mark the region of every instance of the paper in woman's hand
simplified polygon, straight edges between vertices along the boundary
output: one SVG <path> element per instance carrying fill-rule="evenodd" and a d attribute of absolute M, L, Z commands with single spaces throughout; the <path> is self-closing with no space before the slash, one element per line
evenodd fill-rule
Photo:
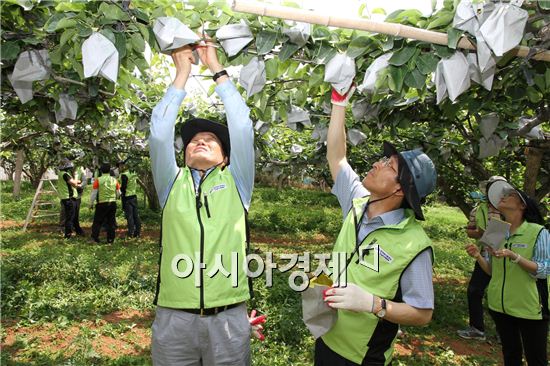
<path fill-rule="evenodd" d="M 501 220 L 496 219 L 492 219 L 488 221 L 487 227 L 483 235 L 480 239 L 480 241 L 482 244 L 491 248 L 495 251 L 501 248 L 509 232 L 511 224 Z"/>

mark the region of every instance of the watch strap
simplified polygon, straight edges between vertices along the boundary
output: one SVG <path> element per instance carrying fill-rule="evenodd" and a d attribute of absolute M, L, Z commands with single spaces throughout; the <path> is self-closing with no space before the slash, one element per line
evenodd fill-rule
<path fill-rule="evenodd" d="M 212 76 L 213 81 L 215 81 L 222 76 L 228 76 L 228 74 L 226 70 L 222 70 L 216 73 Z"/>

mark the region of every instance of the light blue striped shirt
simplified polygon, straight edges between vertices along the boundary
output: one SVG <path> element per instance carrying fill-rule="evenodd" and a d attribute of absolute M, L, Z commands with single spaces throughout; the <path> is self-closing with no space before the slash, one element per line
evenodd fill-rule
<path fill-rule="evenodd" d="M 228 80 L 216 86 L 215 90 L 224 104 L 228 125 L 231 144 L 230 162 L 229 169 L 234 179 L 244 206 L 248 211 L 250 204 L 253 188 L 255 171 L 254 152 L 254 135 L 252 123 L 249 117 L 250 110 L 232 82 Z M 164 207 L 173 182 L 178 172 L 175 155 L 174 142 L 174 127 L 181 104 L 186 95 L 185 90 L 170 86 L 165 95 L 153 110 L 150 129 L 149 145 L 152 169 L 155 186 L 161 207 Z M 192 170 L 193 177 L 197 183 L 200 178 L 199 172 Z"/>
<path fill-rule="evenodd" d="M 547 278 L 550 274 L 550 232 L 546 229 L 542 229 L 539 235 L 535 244 L 533 256 L 531 260 L 537 264 L 537 271 L 535 277 L 542 279 Z"/>

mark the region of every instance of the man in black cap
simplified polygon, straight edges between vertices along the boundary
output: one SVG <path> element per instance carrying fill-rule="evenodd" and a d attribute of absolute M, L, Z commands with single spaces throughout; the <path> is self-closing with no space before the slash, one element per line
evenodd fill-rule
<path fill-rule="evenodd" d="M 152 356 L 154 365 L 248 365 L 250 361 L 250 339 L 252 319 L 247 318 L 246 302 L 250 297 L 250 289 L 246 273 L 241 265 L 248 246 L 247 214 L 250 203 L 254 179 L 254 162 L 253 129 L 247 106 L 217 59 L 216 49 L 209 43 L 195 48 L 203 64 L 209 68 L 217 85 L 216 91 L 224 103 L 229 128 L 222 124 L 205 119 L 194 118 L 185 122 L 181 130 L 185 165 L 180 168 L 176 165 L 174 146 L 174 126 L 180 106 L 186 94 L 184 88 L 195 59 L 192 48 L 188 45 L 172 52 L 176 70 L 175 80 L 163 98 L 153 110 L 149 142 L 153 174 L 158 197 L 163 210 L 161 228 L 161 244 L 157 289 L 154 302 L 157 306 L 155 320 L 152 327 Z M 227 276 L 221 273 L 221 268 L 236 270 Z"/>
<path fill-rule="evenodd" d="M 427 155 L 418 150 L 399 152 L 390 142 L 384 142 L 382 155 L 362 181 L 352 169 L 346 159 L 345 107 L 353 90 L 343 96 L 333 90 L 332 99 L 333 106 L 327 138 L 327 157 L 332 177 L 335 182 L 332 192 L 337 196 L 343 212 L 344 222 L 333 251 L 347 254 L 346 268 L 333 274 L 335 285 L 325 292 L 325 302 L 338 311 L 338 319 L 332 328 L 315 342 L 315 365 L 345 366 L 354 365 L 387 365 L 391 363 L 393 348 L 399 325 L 425 325 L 431 320 L 434 304 L 432 280 L 432 250 L 431 242 L 417 220 L 424 220 L 421 205 L 422 200 L 435 189 L 436 171 L 433 163 Z"/>

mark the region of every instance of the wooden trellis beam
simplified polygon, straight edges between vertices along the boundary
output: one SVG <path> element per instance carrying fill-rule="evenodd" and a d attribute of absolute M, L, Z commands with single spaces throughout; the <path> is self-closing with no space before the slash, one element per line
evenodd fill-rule
<path fill-rule="evenodd" d="M 232 9 L 237 12 L 247 13 L 277 18 L 327 26 L 360 30 L 391 35 L 397 37 L 401 37 L 447 46 L 448 42 L 448 38 L 446 33 L 431 31 L 400 24 L 374 21 L 360 18 L 333 16 L 318 13 L 308 10 L 280 6 L 252 1 L 233 0 Z M 518 46 L 509 52 L 518 57 L 528 57 L 531 48 L 523 46 Z M 458 42 L 457 47 L 462 49 L 475 50 L 475 45 L 467 37 L 463 36 Z M 532 57 L 532 59 L 550 62 L 550 51 L 546 50 L 538 50 Z"/>

